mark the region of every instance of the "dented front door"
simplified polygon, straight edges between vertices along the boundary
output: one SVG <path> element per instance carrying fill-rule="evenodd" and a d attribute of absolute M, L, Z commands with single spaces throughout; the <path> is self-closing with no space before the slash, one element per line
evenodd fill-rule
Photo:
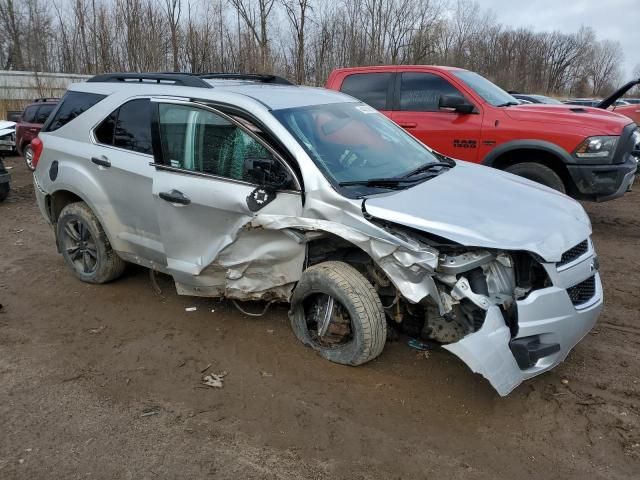
<path fill-rule="evenodd" d="M 274 159 L 274 154 L 253 135 L 215 111 L 197 106 L 173 102 L 158 104 L 157 123 L 163 151 L 162 164 L 158 165 L 153 184 L 154 202 L 169 271 L 174 277 L 179 293 L 207 296 L 226 296 L 243 299 L 258 298 L 287 298 L 303 267 L 305 246 L 298 237 L 286 231 L 274 231 L 250 227 L 252 220 L 262 215 L 300 216 L 302 209 L 301 194 L 293 190 L 264 189 L 252 181 L 246 169 L 247 158 Z"/>

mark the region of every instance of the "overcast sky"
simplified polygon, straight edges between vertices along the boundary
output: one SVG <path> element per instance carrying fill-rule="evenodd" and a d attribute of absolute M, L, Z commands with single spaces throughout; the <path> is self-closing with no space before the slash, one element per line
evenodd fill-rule
<path fill-rule="evenodd" d="M 501 23 L 518 27 L 525 26 L 531 27 L 535 30 L 559 30 L 567 33 L 577 31 L 581 25 L 592 27 L 596 32 L 598 39 L 609 39 L 619 41 L 622 45 L 624 57 L 623 76 L 625 81 L 631 78 L 634 67 L 640 63 L 640 0 L 481 0 L 480 3 L 483 7 L 492 9 Z"/>

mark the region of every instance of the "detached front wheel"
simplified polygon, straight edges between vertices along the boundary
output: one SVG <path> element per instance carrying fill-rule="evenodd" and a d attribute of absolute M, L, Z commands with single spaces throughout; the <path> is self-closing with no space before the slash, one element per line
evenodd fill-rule
<path fill-rule="evenodd" d="M 333 362 L 348 365 L 360 365 L 378 357 L 384 348 L 387 327 L 383 307 L 376 291 L 369 281 L 357 270 L 346 263 L 335 261 L 328 261 L 313 266 L 304 271 L 293 295 L 289 315 L 292 328 L 298 339 L 315 350 L 323 357 Z"/>

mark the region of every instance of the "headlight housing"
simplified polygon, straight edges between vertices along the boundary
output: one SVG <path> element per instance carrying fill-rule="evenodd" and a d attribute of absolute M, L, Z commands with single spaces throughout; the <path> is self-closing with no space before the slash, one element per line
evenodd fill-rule
<path fill-rule="evenodd" d="M 578 158 L 608 160 L 612 160 L 619 137 L 620 136 L 595 136 L 586 138 L 574 151 L 574 156 Z"/>

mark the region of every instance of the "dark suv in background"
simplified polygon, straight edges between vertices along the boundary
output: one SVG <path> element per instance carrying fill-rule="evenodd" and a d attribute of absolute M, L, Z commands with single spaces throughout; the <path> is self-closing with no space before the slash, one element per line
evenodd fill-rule
<path fill-rule="evenodd" d="M 55 108 L 58 103 L 59 99 L 55 98 L 43 98 L 36 100 L 25 108 L 21 116 L 16 125 L 16 148 L 19 154 L 24 157 L 28 168 L 33 171 L 34 170 L 33 161 L 33 152 L 30 145 L 32 140 L 38 135 L 42 127 L 49 115 Z"/>

